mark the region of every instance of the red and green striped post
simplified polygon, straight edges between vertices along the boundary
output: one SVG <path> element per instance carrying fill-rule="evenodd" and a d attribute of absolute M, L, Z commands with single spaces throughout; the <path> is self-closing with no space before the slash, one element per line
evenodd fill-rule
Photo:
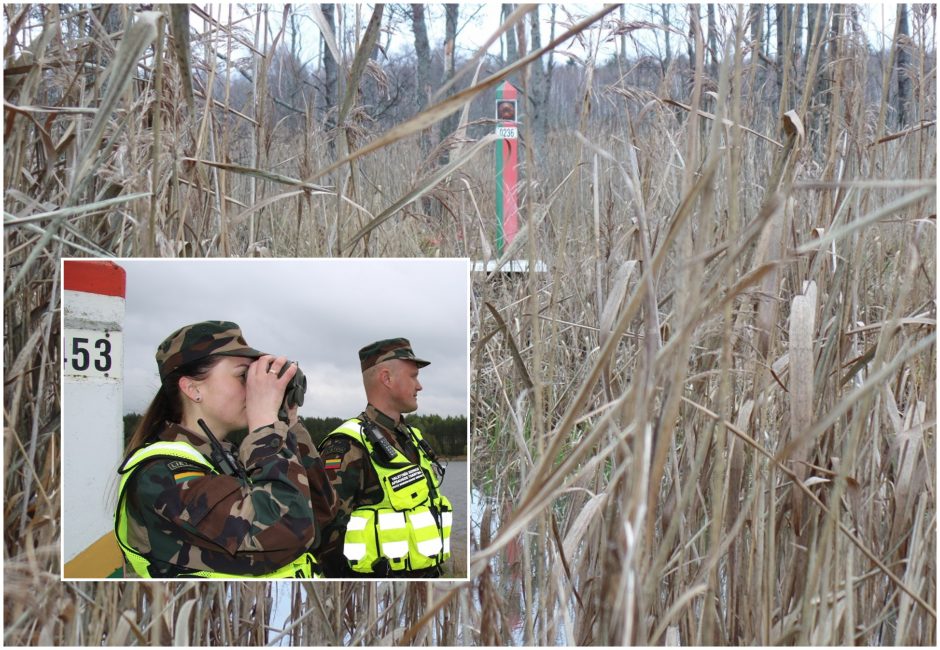
<path fill-rule="evenodd" d="M 498 88 L 496 94 L 496 119 L 498 136 L 496 154 L 496 200 L 497 222 L 497 252 L 501 257 L 504 246 L 512 242 L 519 229 L 518 200 L 517 184 L 518 180 L 518 131 L 517 110 L 517 89 L 507 81 Z"/>

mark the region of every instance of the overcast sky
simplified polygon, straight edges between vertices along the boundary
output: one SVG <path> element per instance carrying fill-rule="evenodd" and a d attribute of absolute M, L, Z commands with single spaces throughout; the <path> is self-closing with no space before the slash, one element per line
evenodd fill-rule
<path fill-rule="evenodd" d="M 308 390 L 299 414 L 310 417 L 348 417 L 356 415 L 366 406 L 357 350 L 378 339 L 408 337 L 417 356 L 432 363 L 420 370 L 419 414 L 467 415 L 468 391 L 468 268 L 466 260 L 351 259 L 207 260 L 148 260 L 120 259 L 115 261 L 126 270 L 124 397 L 125 412 L 143 412 L 160 386 L 154 354 L 159 343 L 178 327 L 204 320 L 229 320 L 239 324 L 249 345 L 264 352 L 284 355 L 298 362 L 308 379 Z"/>

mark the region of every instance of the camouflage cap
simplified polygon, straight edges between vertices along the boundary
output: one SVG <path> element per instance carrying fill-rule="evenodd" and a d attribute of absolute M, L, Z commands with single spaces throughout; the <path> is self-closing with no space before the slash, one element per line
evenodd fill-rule
<path fill-rule="evenodd" d="M 248 346 L 237 323 L 226 321 L 204 321 L 182 327 L 171 334 L 159 345 L 155 355 L 161 380 L 181 366 L 211 355 L 238 356 L 253 358 L 260 358 L 264 353 Z"/>
<path fill-rule="evenodd" d="M 428 361 L 416 358 L 408 340 L 404 338 L 396 338 L 378 341 L 370 344 L 359 350 L 359 355 L 362 371 L 389 359 L 398 359 L 414 361 L 419 368 L 429 365 Z"/>

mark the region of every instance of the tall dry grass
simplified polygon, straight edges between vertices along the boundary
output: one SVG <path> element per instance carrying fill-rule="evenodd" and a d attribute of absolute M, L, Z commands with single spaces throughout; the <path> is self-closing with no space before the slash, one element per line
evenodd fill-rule
<path fill-rule="evenodd" d="M 418 132 L 464 106 L 510 71 L 503 69 L 386 133 L 371 133 L 356 103 L 332 134 L 306 110 L 300 134 L 273 120 L 264 101 L 235 105 L 211 51 L 252 48 L 256 72 L 272 63 L 260 10 L 247 32 L 226 8 L 211 7 L 212 27 L 190 39 L 188 55 L 177 41 L 186 28 L 179 11 L 133 15 L 124 5 L 101 9 L 6 5 L 4 164 L 5 383 L 4 642 L 10 644 L 590 644 L 936 644 L 936 217 L 936 52 L 921 30 L 912 37 L 918 75 L 911 126 L 889 130 L 887 96 L 870 88 L 887 73 L 871 69 L 863 34 L 853 30 L 847 6 L 823 23 L 842 27 L 817 40 L 805 75 L 789 77 L 787 116 L 765 100 L 746 46 L 745 10 L 728 8 L 734 35 L 726 40 L 718 79 L 705 78 L 701 29 L 692 24 L 699 54 L 688 95 L 670 98 L 622 81 L 586 91 L 571 125 L 524 149 L 524 231 L 505 256 L 545 260 L 551 272 L 520 277 L 475 276 L 472 303 L 472 474 L 476 498 L 469 583 L 403 584 L 59 583 L 58 260 L 62 255 L 462 255 L 491 258 L 492 166 L 489 144 L 459 139 L 444 172 L 420 152 Z M 595 37 L 615 34 L 617 25 L 595 16 L 571 29 Z M 591 117 L 598 101 L 614 104 L 620 119 L 602 124 Z M 439 199 L 443 216 L 422 213 L 421 196 Z M 816 68 L 822 44 L 839 54 Z M 830 85 L 825 97 L 814 93 L 820 76 Z M 196 78 L 191 102 L 183 79 Z M 169 24 L 171 39 L 152 47 Z"/>

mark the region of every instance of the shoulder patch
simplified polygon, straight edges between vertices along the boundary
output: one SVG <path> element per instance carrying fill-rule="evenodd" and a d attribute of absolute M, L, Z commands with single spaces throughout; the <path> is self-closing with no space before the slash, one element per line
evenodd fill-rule
<path fill-rule="evenodd" d="M 348 451 L 353 443 L 353 440 L 344 435 L 329 436 L 322 442 L 318 448 L 321 457 L 331 457 L 335 455 L 341 456 Z"/>
<path fill-rule="evenodd" d="M 189 469 L 201 471 L 205 468 L 186 460 L 172 460 L 167 463 L 167 468 L 171 471 L 177 471 L 183 469 Z"/>
<path fill-rule="evenodd" d="M 207 474 L 206 468 L 185 460 L 172 460 L 167 463 L 168 470 L 172 472 L 175 483 L 180 484 Z"/>
<path fill-rule="evenodd" d="M 342 454 L 333 454 L 323 458 L 324 465 L 327 470 L 335 471 L 341 468 L 342 464 L 343 458 Z"/>
<path fill-rule="evenodd" d="M 174 479 L 177 484 L 183 483 L 195 478 L 207 475 L 205 471 L 197 471 L 193 470 L 189 471 L 185 470 L 178 473 L 174 473 Z"/>

